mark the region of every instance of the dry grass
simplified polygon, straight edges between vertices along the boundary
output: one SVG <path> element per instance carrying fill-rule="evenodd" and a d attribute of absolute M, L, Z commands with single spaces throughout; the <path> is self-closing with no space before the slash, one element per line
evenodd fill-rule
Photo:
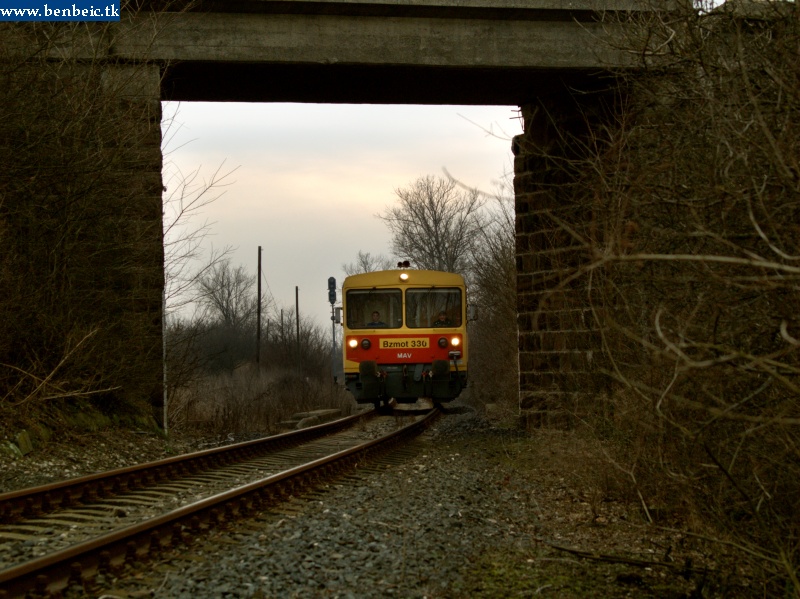
<path fill-rule="evenodd" d="M 189 387 L 178 390 L 170 402 L 169 417 L 171 430 L 187 430 L 215 434 L 240 433 L 273 433 L 279 430 L 279 424 L 295 413 L 319 409 L 331 408 L 340 409 L 345 416 L 354 411 L 355 403 L 350 395 L 337 386 L 283 371 L 269 371 L 248 365 L 233 372 L 203 377 Z"/>

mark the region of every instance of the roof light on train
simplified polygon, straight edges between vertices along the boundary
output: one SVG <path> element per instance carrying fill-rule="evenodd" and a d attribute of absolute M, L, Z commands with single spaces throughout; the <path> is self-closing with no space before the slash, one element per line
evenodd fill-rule
<path fill-rule="evenodd" d="M 400 279 L 403 281 L 404 281 L 408 280 L 409 276 L 408 273 L 404 272 L 403 271 L 400 275 Z"/>
<path fill-rule="evenodd" d="M 357 347 L 358 343 L 357 339 L 355 338 L 350 338 L 348 341 L 348 345 L 349 347 L 354 349 Z"/>

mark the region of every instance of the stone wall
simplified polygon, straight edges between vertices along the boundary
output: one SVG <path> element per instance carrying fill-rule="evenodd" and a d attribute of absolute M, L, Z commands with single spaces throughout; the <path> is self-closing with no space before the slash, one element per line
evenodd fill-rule
<path fill-rule="evenodd" d="M 540 96 L 536 101 L 522 106 L 524 133 L 513 140 L 515 174 L 517 298 L 519 334 L 520 407 L 523 418 L 529 425 L 566 425 L 583 412 L 585 404 L 603 390 L 608 381 L 597 372 L 601 341 L 589 296 L 588 278 L 580 271 L 589 262 L 588 230 L 592 215 L 575 186 L 582 145 L 589 133 L 587 123 L 599 118 L 604 98 L 595 94 L 580 98 L 563 91 Z"/>

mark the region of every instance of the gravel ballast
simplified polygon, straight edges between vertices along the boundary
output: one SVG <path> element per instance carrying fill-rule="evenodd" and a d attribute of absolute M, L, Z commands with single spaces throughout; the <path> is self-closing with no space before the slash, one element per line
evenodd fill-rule
<path fill-rule="evenodd" d="M 634 507 L 612 501 L 592 502 L 580 488 L 540 461 L 548 452 L 549 440 L 498 426 L 466 409 L 456 409 L 414 442 L 401 459 L 387 458 L 348 474 L 319 490 L 313 491 L 262 512 L 243 524 L 203 534 L 188 548 L 108 584 L 102 597 L 220 598 L 225 597 L 353 597 L 687 597 L 701 584 L 695 576 L 679 577 L 673 569 L 582 559 L 552 546 L 557 545 L 657 561 L 669 553 L 678 564 L 683 557 L 681 536 L 644 526 Z"/>

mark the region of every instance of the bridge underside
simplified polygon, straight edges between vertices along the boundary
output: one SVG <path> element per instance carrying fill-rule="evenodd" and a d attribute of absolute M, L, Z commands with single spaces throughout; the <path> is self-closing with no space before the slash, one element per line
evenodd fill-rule
<path fill-rule="evenodd" d="M 455 68 L 396 66 L 330 65 L 308 64 L 304 65 L 186 62 L 170 66 L 165 71 L 162 87 L 164 100 L 178 101 L 233 102 L 288 102 L 311 103 L 386 104 L 465 105 L 503 105 L 520 106 L 554 88 L 593 86 L 599 81 L 589 73 L 574 72 L 567 73 L 536 69 L 514 68 Z"/>

